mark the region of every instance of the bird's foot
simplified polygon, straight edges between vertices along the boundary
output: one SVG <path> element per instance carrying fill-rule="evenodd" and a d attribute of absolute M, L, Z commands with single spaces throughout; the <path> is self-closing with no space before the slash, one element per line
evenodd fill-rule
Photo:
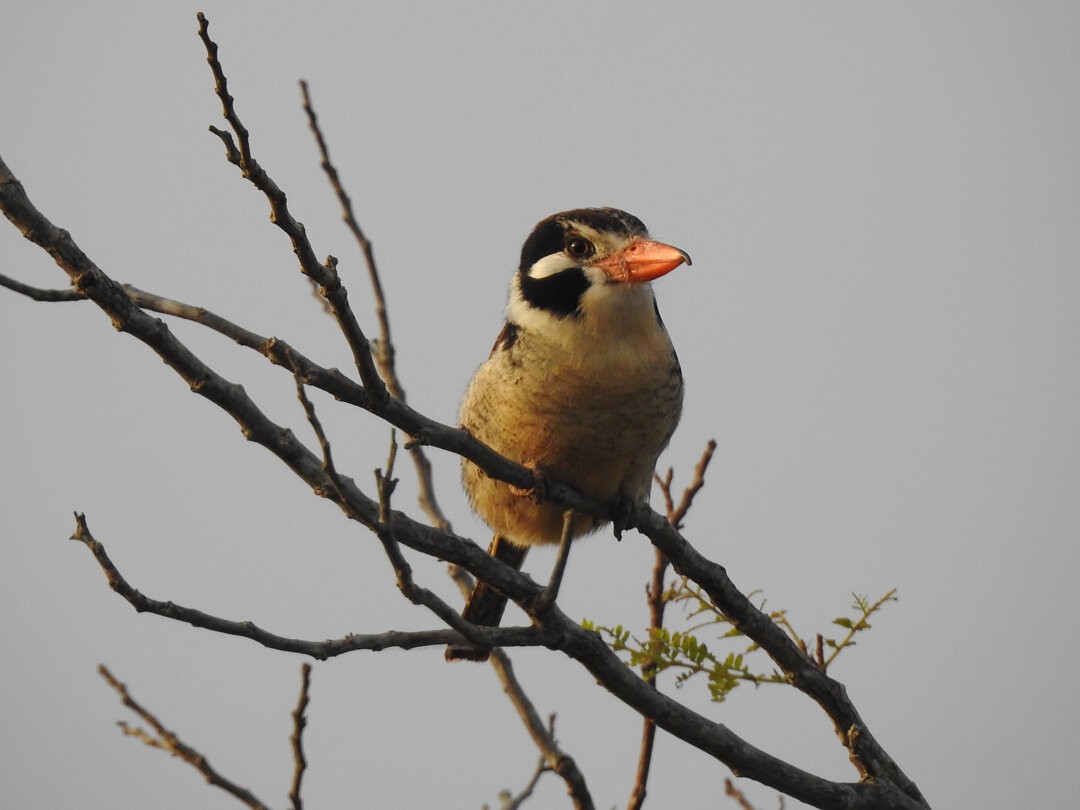
<path fill-rule="evenodd" d="M 612 526 L 615 537 L 617 541 L 621 541 L 623 532 L 635 525 L 634 517 L 635 513 L 635 502 L 629 498 L 619 497 L 612 503 L 613 509 Z"/>
<path fill-rule="evenodd" d="M 525 462 L 523 465 L 533 473 L 533 485 L 527 488 L 523 488 L 510 485 L 511 492 L 516 495 L 529 498 L 533 503 L 540 503 L 547 497 L 548 489 L 548 477 L 545 471 L 537 464 L 533 462 Z"/>

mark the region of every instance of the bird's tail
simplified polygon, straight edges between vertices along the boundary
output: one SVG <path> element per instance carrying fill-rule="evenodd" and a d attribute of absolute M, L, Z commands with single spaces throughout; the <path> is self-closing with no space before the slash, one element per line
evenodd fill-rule
<path fill-rule="evenodd" d="M 477 581 L 462 612 L 462 618 L 475 625 L 495 627 L 500 624 L 507 602 L 507 597 L 485 582 Z M 497 533 L 493 538 L 488 550 L 489 555 L 519 570 L 528 552 L 526 547 L 516 546 Z M 490 652 L 465 643 L 448 645 L 444 654 L 447 661 L 461 660 L 486 661 Z"/>

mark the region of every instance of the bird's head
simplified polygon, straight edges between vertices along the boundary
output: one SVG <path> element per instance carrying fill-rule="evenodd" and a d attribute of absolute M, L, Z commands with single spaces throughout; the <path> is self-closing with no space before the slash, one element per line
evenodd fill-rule
<path fill-rule="evenodd" d="M 624 298 L 653 299 L 646 283 L 662 276 L 684 263 L 690 265 L 690 257 L 678 248 L 650 239 L 645 225 L 635 216 L 615 208 L 588 208 L 568 211 L 552 215 L 538 223 L 523 245 L 520 263 L 511 298 L 511 309 L 530 309 L 559 320 L 569 317 L 582 317 L 592 307 L 602 307 Z"/>

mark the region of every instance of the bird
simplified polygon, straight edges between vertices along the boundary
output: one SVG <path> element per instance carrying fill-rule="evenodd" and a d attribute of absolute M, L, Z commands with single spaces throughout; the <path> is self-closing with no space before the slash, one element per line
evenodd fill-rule
<path fill-rule="evenodd" d="M 548 477 L 570 485 L 591 498 L 624 506 L 648 501 L 657 460 L 674 433 L 682 411 L 683 379 L 679 361 L 662 320 L 650 282 L 691 261 L 684 250 L 651 239 L 642 220 L 618 208 L 580 208 L 550 215 L 536 224 L 522 246 L 519 266 L 511 281 L 505 323 L 488 357 L 471 378 L 460 407 L 459 422 L 466 431 L 502 455 L 534 470 L 541 482 Z M 519 570 L 531 545 L 559 544 L 564 531 L 564 509 L 491 477 L 469 459 L 462 459 L 462 481 L 473 510 L 495 532 L 488 553 Z M 461 616 L 475 625 L 499 626 L 507 598 L 487 583 L 477 582 Z M 490 652 L 465 642 L 448 646 L 446 660 L 486 660 Z M 608 522 L 588 515 L 574 514 L 570 539 L 592 533 Z"/>

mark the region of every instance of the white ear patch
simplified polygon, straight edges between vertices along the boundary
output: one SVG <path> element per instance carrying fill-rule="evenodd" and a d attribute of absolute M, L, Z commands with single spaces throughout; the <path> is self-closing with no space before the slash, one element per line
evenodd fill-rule
<path fill-rule="evenodd" d="M 527 271 L 530 277 L 536 279 L 547 278 L 574 267 L 583 267 L 587 273 L 591 270 L 590 263 L 596 260 L 626 247 L 630 240 L 623 237 L 601 232 L 582 224 L 575 224 L 571 232 L 589 241 L 595 249 L 594 256 L 583 261 L 571 258 L 562 251 L 547 256 L 534 263 Z"/>
<path fill-rule="evenodd" d="M 528 270 L 528 274 L 531 278 L 538 279 L 547 278 L 578 265 L 576 262 L 560 252 L 545 257 L 538 261 Z"/>

